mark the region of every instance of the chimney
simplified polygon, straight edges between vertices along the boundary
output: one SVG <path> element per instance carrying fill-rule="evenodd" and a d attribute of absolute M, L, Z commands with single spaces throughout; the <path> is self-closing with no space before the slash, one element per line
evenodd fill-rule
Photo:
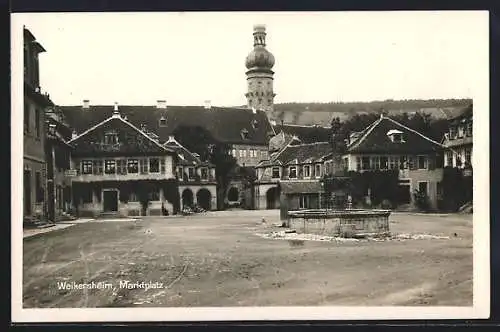
<path fill-rule="evenodd" d="M 204 108 L 207 109 L 211 109 L 211 101 L 209 100 L 205 100 L 204 103 Z"/>
<path fill-rule="evenodd" d="M 90 100 L 86 99 L 82 101 L 84 102 L 83 103 L 82 108 L 84 109 L 88 109 L 90 108 L 89 101 Z"/>
<path fill-rule="evenodd" d="M 166 101 L 167 100 L 157 100 L 157 108 L 162 109 L 166 109 L 167 106 Z"/>
<path fill-rule="evenodd" d="M 118 108 L 118 103 L 116 102 L 115 101 L 114 106 L 113 117 L 120 117 L 120 114 Z"/>
<path fill-rule="evenodd" d="M 75 129 L 74 131 L 73 129 L 72 134 L 72 139 L 76 138 L 78 135 Z"/>

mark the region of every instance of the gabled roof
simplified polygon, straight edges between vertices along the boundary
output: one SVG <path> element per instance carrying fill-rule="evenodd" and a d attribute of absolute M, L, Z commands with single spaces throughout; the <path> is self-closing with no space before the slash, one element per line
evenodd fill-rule
<path fill-rule="evenodd" d="M 382 116 L 366 128 L 362 132 L 358 139 L 351 143 L 348 147 L 349 153 L 422 153 L 435 152 L 444 148 L 443 145 L 404 125 L 386 116 Z M 397 130 L 403 132 L 403 142 L 392 142 L 388 134 L 392 130 Z"/>
<path fill-rule="evenodd" d="M 333 150 L 331 144 L 328 142 L 316 142 L 318 143 L 300 144 L 295 145 L 289 144 L 285 147 L 273 157 L 272 162 L 279 162 L 283 164 L 293 163 L 295 162 L 300 164 L 308 162 L 306 163 L 320 162 L 324 160 L 324 158 L 328 157 L 333 154 Z"/>
<path fill-rule="evenodd" d="M 274 130 L 277 132 L 283 132 L 288 135 L 292 135 L 296 136 L 304 143 L 311 143 L 321 141 L 327 141 L 330 139 L 331 131 L 329 127 L 325 127 L 317 125 L 304 125 L 286 124 L 274 125 Z"/>
<path fill-rule="evenodd" d="M 234 144 L 267 145 L 270 137 L 275 134 L 265 112 L 260 110 L 254 111 L 250 109 L 240 108 L 211 107 L 207 109 L 203 106 L 168 106 L 164 108 L 159 108 L 155 106 L 140 106 L 120 105 L 119 109 L 121 116 L 126 116 L 128 121 L 138 127 L 145 125 L 148 131 L 152 131 L 158 135 L 161 142 L 165 142 L 174 132 L 180 126 L 202 127 L 209 131 L 214 138 L 222 143 Z M 90 105 L 89 109 L 84 109 L 80 106 L 59 106 L 70 126 L 80 133 L 112 116 L 113 110 L 113 105 Z M 245 128 L 248 133 L 246 140 L 241 133 Z M 252 125 L 256 119 L 256 126 Z M 159 122 L 163 118 L 165 122 Z"/>
<path fill-rule="evenodd" d="M 201 161 L 201 159 L 196 156 L 186 148 L 182 145 L 172 136 L 163 144 L 163 146 L 175 151 L 178 157 L 177 165 L 183 165 L 187 166 L 200 165 L 212 166 L 210 163 Z"/>
<path fill-rule="evenodd" d="M 80 140 L 97 129 L 109 123 L 116 122 L 122 123 L 128 126 L 138 133 L 138 134 L 142 135 L 154 145 L 158 147 L 162 150 L 168 152 L 174 152 L 174 150 L 168 148 L 163 146 L 153 139 L 143 131 L 138 128 L 128 121 L 124 120 L 119 113 L 115 113 L 108 118 L 87 129 L 87 130 L 75 137 L 67 142 L 72 145 Z"/>

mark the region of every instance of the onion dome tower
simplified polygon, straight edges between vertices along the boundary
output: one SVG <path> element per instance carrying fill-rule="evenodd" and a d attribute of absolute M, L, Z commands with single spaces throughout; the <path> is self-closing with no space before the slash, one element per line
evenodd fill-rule
<path fill-rule="evenodd" d="M 273 110 L 273 106 L 275 94 L 273 90 L 273 77 L 274 73 L 272 69 L 275 63 L 275 59 L 271 52 L 266 49 L 266 29 L 264 25 L 255 25 L 253 34 L 254 38 L 254 49 L 250 52 L 246 58 L 247 91 L 246 95 L 248 107 L 267 111 L 269 113 Z"/>

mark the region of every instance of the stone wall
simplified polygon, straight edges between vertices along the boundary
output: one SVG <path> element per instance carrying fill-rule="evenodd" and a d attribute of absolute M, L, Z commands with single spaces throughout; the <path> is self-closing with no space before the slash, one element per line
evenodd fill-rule
<path fill-rule="evenodd" d="M 314 218 L 309 219 L 299 218 L 290 218 L 287 223 L 290 228 L 295 230 L 299 233 L 307 233 L 323 235 L 336 236 L 347 234 L 351 235 L 370 234 L 381 234 L 389 232 L 389 215 L 373 215 L 367 214 L 364 216 L 354 216 L 351 218 L 343 218 L 342 220 L 339 218 Z"/>

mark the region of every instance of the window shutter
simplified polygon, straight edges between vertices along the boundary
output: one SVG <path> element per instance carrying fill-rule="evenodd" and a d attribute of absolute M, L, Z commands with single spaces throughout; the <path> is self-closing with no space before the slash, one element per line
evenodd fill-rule
<path fill-rule="evenodd" d="M 414 170 L 418 169 L 418 157 L 412 156 L 410 156 L 409 159 L 409 168 L 410 170 Z"/>
<path fill-rule="evenodd" d="M 161 174 L 165 174 L 165 157 L 161 157 L 160 160 L 160 170 Z"/>

